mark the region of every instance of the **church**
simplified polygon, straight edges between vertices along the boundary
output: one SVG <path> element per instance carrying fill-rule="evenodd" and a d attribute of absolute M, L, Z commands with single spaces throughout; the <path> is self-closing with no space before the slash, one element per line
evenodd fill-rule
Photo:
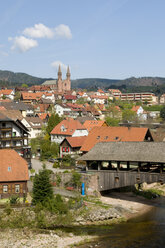
<path fill-rule="evenodd" d="M 50 87 L 53 90 L 55 90 L 59 92 L 66 92 L 71 90 L 71 84 L 70 75 L 71 77 L 69 66 L 68 66 L 66 75 L 66 79 L 64 80 L 62 80 L 62 74 L 61 67 L 59 64 L 58 75 L 58 79 L 56 80 L 49 80 L 45 81 L 42 85 L 46 85 Z"/>

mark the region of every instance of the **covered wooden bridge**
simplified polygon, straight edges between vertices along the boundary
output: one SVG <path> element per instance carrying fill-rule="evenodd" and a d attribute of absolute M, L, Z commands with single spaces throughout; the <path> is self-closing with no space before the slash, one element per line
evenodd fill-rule
<path fill-rule="evenodd" d="M 86 170 L 92 172 L 98 173 L 98 190 L 101 191 L 128 186 L 145 182 L 150 183 L 156 182 L 165 183 L 165 142 L 101 142 L 103 143 L 98 143 L 86 154 L 82 156 L 79 160 L 86 161 Z"/>

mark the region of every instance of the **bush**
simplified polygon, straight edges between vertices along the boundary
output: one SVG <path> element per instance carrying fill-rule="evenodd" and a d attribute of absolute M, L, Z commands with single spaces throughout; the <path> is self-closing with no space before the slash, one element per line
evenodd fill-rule
<path fill-rule="evenodd" d="M 19 196 L 17 195 L 12 195 L 9 200 L 10 202 L 10 204 L 17 204 L 19 201 Z"/>
<path fill-rule="evenodd" d="M 62 199 L 61 195 L 58 194 L 57 196 L 52 199 L 49 199 L 43 203 L 43 206 L 49 211 L 53 213 L 63 214 L 67 214 L 68 212 L 68 204 Z"/>
<path fill-rule="evenodd" d="M 60 166 L 59 162 L 54 162 L 53 167 L 54 168 L 59 168 Z"/>
<path fill-rule="evenodd" d="M 73 185 L 76 187 L 80 187 L 81 185 L 81 179 L 80 181 L 81 177 L 81 174 L 77 173 L 79 172 L 73 171 L 72 173 L 72 177 Z"/>
<path fill-rule="evenodd" d="M 68 155 L 63 156 L 62 160 L 63 164 L 63 165 L 70 166 L 76 165 L 75 164 L 75 159 L 73 158 L 68 154 Z"/>

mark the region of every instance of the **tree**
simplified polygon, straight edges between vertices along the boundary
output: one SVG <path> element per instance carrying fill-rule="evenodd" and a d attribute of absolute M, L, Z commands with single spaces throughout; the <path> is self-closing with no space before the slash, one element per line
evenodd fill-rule
<path fill-rule="evenodd" d="M 164 121 L 165 119 L 165 106 L 163 106 L 160 111 L 160 116 Z"/>
<path fill-rule="evenodd" d="M 28 88 L 28 85 L 24 83 L 20 86 L 23 88 Z"/>
<path fill-rule="evenodd" d="M 122 117 L 123 121 L 131 122 L 134 121 L 137 115 L 136 112 L 133 111 L 129 109 L 125 109 L 124 111 L 123 109 Z"/>
<path fill-rule="evenodd" d="M 45 168 L 45 166 L 43 166 L 43 169 L 39 171 L 39 174 L 36 174 L 34 178 L 33 184 L 32 201 L 35 206 L 38 203 L 43 203 L 48 199 L 53 199 L 53 190 L 52 186 L 50 182 L 50 171 Z"/>
<path fill-rule="evenodd" d="M 60 118 L 58 114 L 52 114 L 49 119 L 48 122 L 47 129 L 46 130 L 49 135 L 50 135 L 50 133 L 56 125 L 60 123 L 62 119 L 63 118 Z"/>
<path fill-rule="evenodd" d="M 119 119 L 114 118 L 107 116 L 105 119 L 106 122 L 108 126 L 118 126 L 119 124 Z"/>
<path fill-rule="evenodd" d="M 21 94 L 18 90 L 15 94 L 14 100 L 16 101 L 20 100 L 21 96 Z"/>

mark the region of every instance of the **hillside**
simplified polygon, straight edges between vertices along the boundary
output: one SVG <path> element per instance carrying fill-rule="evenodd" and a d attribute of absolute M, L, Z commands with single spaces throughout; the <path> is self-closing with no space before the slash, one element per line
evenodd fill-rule
<path fill-rule="evenodd" d="M 117 88 L 121 90 L 123 92 L 140 92 L 145 91 L 152 92 L 158 95 L 159 95 L 165 92 L 165 78 L 155 77 L 142 77 L 138 78 L 133 77 L 123 80 L 114 79 L 94 78 L 87 78 L 72 80 L 72 89 L 80 88 L 81 89 L 95 90 L 99 88 L 105 89 L 112 88 Z M 42 84 L 43 82 L 47 80 L 51 80 L 53 78 L 41 78 L 32 76 L 25 73 L 15 73 L 10 71 L 6 71 L 0 70 L 0 86 L 4 86 L 13 87 L 17 85 L 20 85 L 24 83 L 30 85 Z"/>
<path fill-rule="evenodd" d="M 41 78 L 32 76 L 25 73 L 15 73 L 10 71 L 6 71 L 0 70 L 0 76 L 1 86 L 4 83 L 6 85 L 5 81 L 6 82 L 8 82 L 10 86 L 11 85 L 17 85 L 21 84 L 20 85 L 24 83 L 30 85 L 38 84 L 42 84 L 44 81 L 52 79 L 50 78 Z"/>

